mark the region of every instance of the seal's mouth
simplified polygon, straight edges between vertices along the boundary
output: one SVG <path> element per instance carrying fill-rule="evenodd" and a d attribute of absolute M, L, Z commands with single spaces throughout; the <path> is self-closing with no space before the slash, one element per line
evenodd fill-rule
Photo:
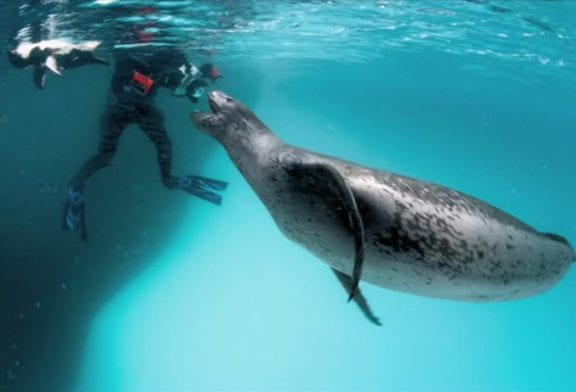
<path fill-rule="evenodd" d="M 192 117 L 193 123 L 201 129 L 206 130 L 210 129 L 213 130 L 223 125 L 226 121 L 229 114 L 234 113 L 236 108 L 235 105 L 236 101 L 220 91 L 214 90 L 209 93 L 207 97 L 210 110 L 209 112 L 193 112 Z"/>
<path fill-rule="evenodd" d="M 212 127 L 217 121 L 220 117 L 219 115 L 223 110 L 222 103 L 225 102 L 225 98 L 224 94 L 218 91 L 213 91 L 208 94 L 208 104 L 210 108 L 210 112 L 202 112 L 196 111 L 192 114 L 191 118 L 193 122 L 201 129 L 205 130 Z"/>

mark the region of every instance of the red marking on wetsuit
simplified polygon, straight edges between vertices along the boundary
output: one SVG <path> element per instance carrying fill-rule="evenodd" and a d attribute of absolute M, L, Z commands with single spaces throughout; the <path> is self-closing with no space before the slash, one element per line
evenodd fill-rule
<path fill-rule="evenodd" d="M 133 76 L 132 81 L 132 85 L 145 95 L 149 93 L 152 88 L 154 84 L 154 80 L 141 73 L 135 70 Z"/>
<path fill-rule="evenodd" d="M 138 38 L 139 42 L 143 43 L 147 43 L 152 42 L 155 36 L 155 34 L 150 32 L 146 32 L 144 33 L 140 33 L 138 34 Z"/>

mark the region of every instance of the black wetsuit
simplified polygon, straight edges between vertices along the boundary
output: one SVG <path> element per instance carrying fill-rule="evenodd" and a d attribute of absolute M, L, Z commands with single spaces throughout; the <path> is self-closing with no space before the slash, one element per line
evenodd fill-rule
<path fill-rule="evenodd" d="M 170 139 L 164 126 L 164 117 L 153 101 L 159 87 L 165 87 L 180 95 L 186 96 L 193 102 L 197 102 L 202 92 L 201 87 L 208 84 L 199 78 L 214 80 L 219 77 L 218 73 L 214 74 L 212 65 L 208 62 L 198 70 L 188 62 L 183 52 L 173 49 L 148 49 L 144 52 L 128 51 L 116 53 L 116 63 L 107 105 L 101 120 L 101 135 L 97 153 L 91 157 L 73 179 L 68 189 L 68 197 L 66 202 L 63 226 L 66 230 L 76 231 L 82 239 L 86 240 L 85 213 L 83 193 L 87 179 L 100 169 L 110 164 L 117 150 L 120 137 L 125 129 L 131 124 L 137 124 L 156 146 L 159 166 L 163 184 L 169 188 L 182 190 L 211 203 L 220 205 L 223 197 L 218 193 L 226 189 L 227 182 L 195 175 L 187 175 L 180 177 L 173 176 L 171 172 L 172 160 L 172 148 Z"/>
<path fill-rule="evenodd" d="M 151 50 L 145 52 L 123 51 L 115 54 L 116 62 L 111 83 L 111 89 L 106 107 L 101 119 L 101 133 L 98 152 L 87 161 L 72 181 L 72 185 L 79 190 L 83 190 L 86 180 L 100 169 L 110 164 L 117 150 L 119 140 L 124 130 L 131 124 L 137 124 L 156 146 L 158 162 L 163 184 L 170 188 L 175 187 L 177 179 L 171 174 L 172 158 L 172 145 L 164 125 L 164 119 L 162 113 L 155 104 L 154 99 L 159 87 L 165 87 L 172 90 L 178 85 L 181 74 L 178 68 L 189 62 L 181 50 L 171 49 Z"/>

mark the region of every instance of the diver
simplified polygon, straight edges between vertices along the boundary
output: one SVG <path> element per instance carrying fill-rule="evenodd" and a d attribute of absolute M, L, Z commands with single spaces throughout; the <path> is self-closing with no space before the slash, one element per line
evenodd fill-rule
<path fill-rule="evenodd" d="M 101 119 L 100 140 L 97 153 L 87 160 L 82 168 L 73 178 L 69 186 L 63 222 L 64 229 L 76 232 L 82 239 L 86 241 L 85 213 L 83 193 L 87 179 L 100 170 L 110 164 L 118 148 L 119 140 L 124 130 L 131 124 L 137 124 L 155 145 L 162 182 L 168 189 L 179 189 L 217 205 L 221 204 L 222 196 L 216 192 L 224 191 L 227 186 L 226 182 L 193 175 L 177 177 L 172 174 L 172 148 L 171 141 L 165 128 L 163 114 L 155 104 L 154 98 L 159 88 L 167 88 L 175 97 L 186 97 L 192 102 L 196 104 L 208 85 L 217 81 L 221 76 L 219 71 L 212 63 L 205 63 L 199 68 L 189 62 L 184 52 L 177 48 L 148 48 L 116 50 L 115 56 L 115 64 L 107 103 Z"/>

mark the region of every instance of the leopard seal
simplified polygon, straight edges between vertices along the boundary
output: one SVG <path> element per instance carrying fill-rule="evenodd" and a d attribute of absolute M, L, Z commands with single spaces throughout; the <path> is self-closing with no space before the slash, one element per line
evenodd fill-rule
<path fill-rule="evenodd" d="M 491 205 L 453 189 L 382 170 L 375 169 L 285 144 L 245 105 L 219 91 L 212 91 L 208 97 L 211 113 L 193 113 L 191 117 L 196 126 L 219 141 L 225 148 L 234 163 L 264 204 L 285 236 L 304 247 L 329 265 L 348 292 L 371 322 L 379 323 L 357 286 L 359 279 L 385 288 L 425 296 L 464 301 L 485 302 L 511 300 L 539 294 L 553 287 L 565 274 L 576 257 L 573 249 L 566 239 L 554 234 L 542 233 Z"/>

